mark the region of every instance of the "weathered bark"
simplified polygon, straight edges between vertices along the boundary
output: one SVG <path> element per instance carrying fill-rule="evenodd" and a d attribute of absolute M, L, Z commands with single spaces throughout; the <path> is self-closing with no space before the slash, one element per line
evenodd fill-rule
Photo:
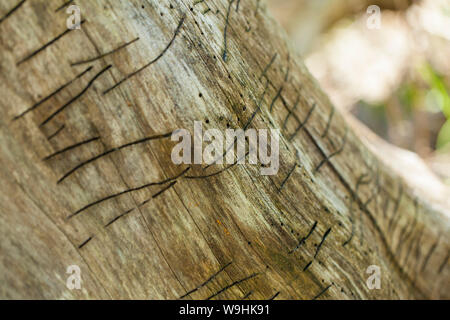
<path fill-rule="evenodd" d="M 26 1 L 13 10 L 18 1 L 10 0 L 0 3 L 0 109 L 0 188 L 0 298 L 70 298 L 239 299 L 243 297 L 252 299 L 403 298 L 449 298 L 449 223 L 445 201 L 432 203 L 374 155 L 330 103 L 299 60 L 291 52 L 279 27 L 267 15 L 261 1 L 78 1 L 84 21 L 80 30 L 67 31 L 65 10 L 57 10 L 65 1 Z M 195 120 L 204 122 L 204 128 L 281 128 L 280 169 L 276 176 L 262 176 L 256 165 L 176 166 L 169 157 L 174 143 L 167 137 L 177 128 L 192 129 Z M 83 281 L 81 291 L 66 288 L 66 267 L 79 264 Z M 370 264 L 381 267 L 381 290 L 369 290 L 366 281 Z M 70 65 L 82 60 L 92 60 L 87 63 Z"/>

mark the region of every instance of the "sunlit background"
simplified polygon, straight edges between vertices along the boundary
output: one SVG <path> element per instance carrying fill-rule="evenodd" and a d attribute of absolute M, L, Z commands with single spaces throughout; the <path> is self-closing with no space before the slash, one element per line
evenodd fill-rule
<path fill-rule="evenodd" d="M 437 175 L 450 185 L 450 4 L 449 0 L 267 0 L 269 10 L 287 31 L 298 52 L 302 55 L 309 69 L 338 108 L 350 112 L 382 138 L 402 148 L 410 150 L 420 155 Z M 370 29 L 367 23 L 372 14 L 367 12 L 367 8 L 372 5 L 380 6 L 380 29 Z"/>

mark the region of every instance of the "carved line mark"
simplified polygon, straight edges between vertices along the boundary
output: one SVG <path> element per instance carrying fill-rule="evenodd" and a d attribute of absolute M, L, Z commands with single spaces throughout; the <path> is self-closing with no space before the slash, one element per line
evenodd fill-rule
<path fill-rule="evenodd" d="M 64 89 L 74 82 L 76 80 L 80 78 L 94 67 L 90 66 L 74 78 L 68 82 L 61 86 L 53 92 L 39 101 L 29 108 L 20 114 L 14 117 L 13 121 L 17 120 L 25 115 L 29 112 L 32 111 L 38 107 Z"/>
<path fill-rule="evenodd" d="M 176 180 L 185 174 L 190 168 L 189 166 L 188 168 L 184 170 L 178 175 L 174 177 L 163 180 L 163 181 L 147 183 L 147 184 L 137 187 L 128 189 L 123 191 L 103 198 L 95 201 L 89 204 L 78 210 L 66 218 L 70 219 L 78 215 L 89 208 L 90 208 L 103 202 L 120 196 L 129 193 L 147 188 L 151 186 L 162 185 L 172 181 Z"/>
<path fill-rule="evenodd" d="M 314 260 L 317 256 L 321 248 L 327 237 L 330 233 L 332 229 L 331 226 L 324 234 L 321 241 L 318 246 L 315 253 L 314 258 Z"/>
<path fill-rule="evenodd" d="M 251 124 L 254 119 L 256 115 L 260 110 L 266 93 L 268 88 L 269 83 L 267 82 L 264 90 L 259 100 L 259 102 L 255 102 L 257 106 L 255 110 L 250 118 L 244 127 L 243 130 L 245 132 Z M 235 137 L 233 144 L 230 144 L 227 148 L 225 152 L 223 153 L 222 157 L 218 157 L 217 159 L 213 161 L 213 163 L 208 165 L 204 167 L 204 169 L 208 169 L 211 165 L 216 164 L 217 161 L 224 158 L 227 154 L 233 147 L 236 143 L 238 137 Z"/>
<path fill-rule="evenodd" d="M 203 283 L 199 286 L 193 289 L 182 296 L 178 299 L 182 299 L 195 292 L 205 286 L 214 279 L 230 265 L 232 264 L 232 261 L 231 261 L 228 263 L 210 277 Z M 251 291 L 250 293 L 247 295 L 250 295 Z M 242 298 L 245 299 L 246 297 Z"/>
<path fill-rule="evenodd" d="M 289 139 L 289 141 L 292 141 L 295 137 L 304 127 L 307 123 L 316 107 L 316 103 L 313 103 L 313 104 L 309 111 L 304 121 L 301 123 L 299 125 L 295 131 L 291 136 Z"/>
<path fill-rule="evenodd" d="M 291 169 L 286 177 L 282 182 L 279 188 L 278 187 L 278 192 L 280 193 L 288 180 L 290 178 L 297 166 L 297 164 L 294 164 L 294 165 Z"/>
<path fill-rule="evenodd" d="M 277 57 L 278 53 L 275 53 L 273 57 L 272 57 L 270 61 L 264 69 L 262 73 L 259 78 L 260 81 L 264 76 L 265 78 L 266 74 L 271 67 L 275 61 Z"/>
<path fill-rule="evenodd" d="M 412 223 L 408 223 L 403 227 L 399 236 L 399 243 L 396 250 L 396 255 L 400 257 L 401 254 L 403 250 L 403 246 L 407 239 L 411 237 L 413 234 L 414 229 L 417 224 L 418 212 L 418 201 L 416 197 L 414 200 L 414 216 L 413 221 Z"/>
<path fill-rule="evenodd" d="M 421 272 L 424 272 L 425 269 L 431 256 L 435 250 L 440 240 L 440 236 L 439 236 L 435 243 L 433 243 L 428 252 L 427 255 L 426 255 L 421 268 Z"/>
<path fill-rule="evenodd" d="M 286 128 L 288 121 L 294 112 L 297 108 L 300 102 L 300 95 L 298 95 L 295 103 L 293 108 L 289 110 L 288 114 L 285 119 L 282 128 L 283 130 L 286 129 Z"/>
<path fill-rule="evenodd" d="M 420 238 L 423 232 L 423 229 L 419 229 L 421 230 L 417 232 L 419 235 L 419 237 L 414 238 L 414 236 L 411 240 L 407 249 L 407 251 L 405 259 L 404 265 L 408 265 L 407 264 L 409 260 L 410 255 L 411 257 L 411 251 L 412 253 L 415 244 L 419 241 L 420 241 Z"/>
<path fill-rule="evenodd" d="M 90 236 L 90 237 L 78 246 L 78 249 L 80 249 L 84 247 L 89 242 L 94 238 L 94 236 Z"/>
<path fill-rule="evenodd" d="M 139 204 L 136 208 L 138 209 L 144 206 L 152 200 L 172 187 L 177 183 L 177 181 L 173 181 L 167 186 L 162 189 L 153 195 L 152 196 L 152 197 L 146 200 Z"/>
<path fill-rule="evenodd" d="M 280 291 L 277 292 L 270 298 L 267 300 L 274 300 L 280 293 Z"/>
<path fill-rule="evenodd" d="M 0 19 L 0 24 L 4 21 L 20 8 L 25 2 L 27 0 L 22 0 L 16 5 L 8 12 L 1 18 Z"/>
<path fill-rule="evenodd" d="M 105 53 L 89 59 L 83 60 L 77 62 L 71 63 L 71 66 L 74 66 L 88 63 L 96 61 L 121 50 L 132 44 L 140 39 L 138 36 L 137 38 L 125 43 L 110 51 Z"/>
<path fill-rule="evenodd" d="M 272 112 L 274 104 L 275 104 L 278 99 L 279 99 L 283 89 L 283 86 L 281 86 L 278 90 L 276 94 L 271 103 L 269 108 L 270 112 Z"/>
<path fill-rule="evenodd" d="M 75 96 L 62 106 L 45 119 L 40 125 L 40 127 L 44 126 L 46 124 L 50 121 L 57 115 L 73 103 L 88 91 L 88 90 L 93 84 L 101 75 L 112 67 L 112 65 L 109 65 L 104 68 L 91 79 L 88 83 L 86 87 Z"/>
<path fill-rule="evenodd" d="M 311 265 L 313 261 L 311 261 L 313 260 L 309 261 L 303 269 L 303 272 L 307 271 L 308 269 Z"/>
<path fill-rule="evenodd" d="M 114 218 L 104 226 L 106 228 L 110 226 L 112 224 L 117 221 L 121 218 L 127 215 L 131 212 L 135 210 L 135 208 L 131 208 L 133 209 L 130 209 L 126 211 L 118 216 Z"/>
<path fill-rule="evenodd" d="M 184 178 L 189 179 L 203 179 L 215 176 L 220 174 L 232 168 L 238 164 L 241 160 L 245 158 L 249 155 L 249 150 L 244 156 L 240 158 L 234 163 L 218 171 L 207 175 L 197 176 L 187 176 Z"/>
<path fill-rule="evenodd" d="M 367 180 L 363 180 L 369 175 L 366 173 L 361 175 L 360 175 L 356 183 L 355 191 L 352 195 L 350 199 L 349 214 L 350 212 L 350 219 L 352 226 L 351 230 L 351 234 L 350 236 L 343 244 L 344 247 L 351 242 L 355 234 L 356 225 L 355 227 L 356 220 L 355 215 L 353 209 L 353 205 L 356 199 L 356 195 L 358 192 L 360 185 L 366 184 L 370 183 L 371 179 Z"/>
<path fill-rule="evenodd" d="M 257 107 L 248 121 L 244 127 L 244 131 L 246 131 L 251 124 L 254 119 L 256 115 L 260 110 L 269 85 L 268 81 L 267 81 L 263 92 L 260 98 L 259 102 L 257 102 Z"/>
<path fill-rule="evenodd" d="M 329 164 L 330 168 L 345 188 L 351 195 L 355 197 L 356 203 L 362 207 L 366 215 L 373 226 L 375 231 L 379 234 L 381 242 L 386 251 L 388 258 L 392 260 L 394 266 L 405 280 L 409 282 L 412 287 L 424 297 L 428 296 L 415 284 L 415 282 L 411 278 L 405 271 L 400 264 L 397 258 L 391 249 L 381 228 L 377 221 L 372 214 L 372 212 L 366 208 L 363 207 L 363 202 L 351 187 L 349 183 L 338 170 L 330 160 Z M 304 128 L 307 136 L 322 155 L 324 157 L 326 157 L 326 153 L 309 131 L 308 128 Z"/>
<path fill-rule="evenodd" d="M 332 107 L 329 118 L 327 124 L 327 125 L 322 135 L 322 138 L 325 138 L 328 134 L 329 130 L 331 126 L 331 123 L 335 113 L 335 109 L 336 108 Z"/>
<path fill-rule="evenodd" d="M 75 0 L 68 0 L 55 10 L 55 13 L 65 8 L 66 7 L 67 7 Z"/>
<path fill-rule="evenodd" d="M 121 146 L 110 149 L 102 153 L 83 162 L 73 168 L 66 173 L 58 180 L 57 184 L 61 183 L 63 181 L 79 169 L 103 157 L 116 151 L 118 151 L 131 146 L 143 143 L 149 141 L 153 140 L 166 138 L 170 137 L 173 133 L 168 133 L 164 134 L 152 136 L 151 136 L 125 144 Z"/>
<path fill-rule="evenodd" d="M 225 26 L 224 31 L 224 47 L 223 51 L 222 58 L 224 62 L 227 62 L 228 57 L 227 56 L 228 51 L 227 44 L 227 34 L 229 23 L 230 16 L 231 12 L 231 8 L 234 1 L 235 0 L 230 0 L 229 3 L 227 13 Z"/>
<path fill-rule="evenodd" d="M 400 204 L 401 200 L 403 196 L 403 187 L 400 181 L 399 184 L 399 193 L 396 200 L 395 201 L 394 209 L 392 214 L 392 218 L 390 220 L 388 227 L 388 231 L 390 231 L 394 224 L 395 219 L 396 221 L 396 217 Z"/>
<path fill-rule="evenodd" d="M 371 195 L 363 205 L 366 209 L 372 201 L 375 201 L 375 205 L 378 209 L 378 204 L 377 197 L 380 191 L 380 183 L 379 170 L 378 161 L 376 165 L 375 182 L 375 186 L 371 194 Z M 372 179 L 368 182 L 370 183 L 372 180 Z"/>
<path fill-rule="evenodd" d="M 96 141 L 100 139 L 100 137 L 94 137 L 89 139 L 88 139 L 78 143 L 72 145 L 62 149 L 44 158 L 43 161 L 46 161 L 58 155 L 66 152 L 81 146 L 85 144 L 87 144 L 91 142 Z"/>
<path fill-rule="evenodd" d="M 250 291 L 242 297 L 242 300 L 244 300 L 248 298 L 253 292 L 254 291 Z"/>
<path fill-rule="evenodd" d="M 352 239 L 355 233 L 356 225 L 357 221 L 359 221 L 359 240 L 361 245 L 363 245 L 364 234 L 363 221 L 363 208 L 368 211 L 367 204 L 371 202 L 375 192 L 374 191 L 366 202 L 359 205 L 359 219 L 356 218 L 353 212 L 353 208 L 351 209 L 350 214 L 350 221 L 352 224 L 352 233 L 350 237 L 348 242 L 346 242 L 344 246 L 349 243 Z M 374 178 L 378 179 L 378 170 L 375 175 L 373 168 L 369 168 L 370 174 L 368 173 L 362 174 L 358 179 L 356 183 L 355 194 L 358 194 L 358 191 L 361 185 L 368 185 L 372 182 Z M 350 205 L 352 206 L 355 201 L 355 197 L 352 196 Z M 367 177 L 366 181 L 363 179 Z"/>
<path fill-rule="evenodd" d="M 329 290 L 329 288 L 333 285 L 330 285 L 328 286 L 324 289 L 311 300 L 315 300 L 317 299 Z"/>
<path fill-rule="evenodd" d="M 421 244 L 422 239 L 425 234 L 425 232 L 422 232 L 418 238 L 416 247 L 415 252 L 415 262 L 416 262 L 414 267 L 415 273 L 415 277 L 417 277 L 417 273 L 419 272 L 418 265 L 423 252 Z"/>
<path fill-rule="evenodd" d="M 73 31 L 72 29 L 67 29 L 62 33 L 36 50 L 26 56 L 15 64 L 18 66 L 27 61 L 41 52 L 56 42 L 69 33 Z M 80 22 L 80 26 L 81 25 L 87 21 L 83 20 Z"/>
<path fill-rule="evenodd" d="M 359 212 L 359 227 L 360 241 L 360 245 L 363 245 L 364 235 L 363 220 L 363 210 L 361 207 L 361 209 Z M 378 170 L 376 175 L 375 173 L 374 175 L 372 168 L 371 169 L 371 173 L 370 177 L 366 180 L 365 181 L 361 181 L 360 185 L 368 185 L 372 182 L 374 178 L 378 179 Z M 364 203 L 363 202 L 363 206 L 367 211 L 367 203 L 369 203 L 374 193 L 373 193 L 371 197 Z"/>
<path fill-rule="evenodd" d="M 322 160 L 316 168 L 315 171 L 318 172 L 323 165 L 327 163 L 334 157 L 341 153 L 344 149 L 347 142 L 348 132 L 348 127 L 346 127 L 345 133 L 343 138 L 342 143 L 340 148 L 334 152 L 329 156 Z"/>
<path fill-rule="evenodd" d="M 382 210 L 383 214 L 383 217 L 386 218 L 387 218 L 387 212 L 389 207 L 390 201 L 389 195 L 384 191 L 385 196 L 386 194 L 385 200 L 383 206 L 383 212 Z"/>
<path fill-rule="evenodd" d="M 178 181 L 174 181 L 172 182 L 166 187 L 156 193 L 152 196 L 152 199 L 154 199 L 166 191 L 174 186 L 177 182 Z M 142 204 L 145 204 L 149 201 L 147 201 Z"/>
<path fill-rule="evenodd" d="M 307 235 L 299 240 L 299 242 L 297 246 L 288 253 L 291 254 L 300 248 L 302 244 L 304 244 L 306 241 L 311 235 L 315 229 L 317 225 L 317 221 L 315 221 L 313 225 Z"/>
<path fill-rule="evenodd" d="M 325 155 L 323 152 L 323 151 L 317 143 L 314 138 L 310 133 L 306 127 L 304 127 L 305 130 L 308 136 L 320 152 L 321 153 L 325 156 Z M 283 106 L 289 113 L 290 109 L 291 108 L 289 108 L 285 98 L 284 99 L 283 94 L 281 94 L 280 97 Z M 302 123 L 302 122 L 295 113 L 292 113 L 292 117 L 294 117 L 298 124 Z M 271 87 L 272 87 L 275 89 L 276 89 L 275 85 L 266 77 L 267 80 Z"/>
<path fill-rule="evenodd" d="M 152 199 L 156 198 L 157 197 L 172 187 L 178 182 L 176 181 L 174 181 L 171 183 L 166 187 L 154 194 L 151 198 L 144 201 L 136 207 L 128 210 L 113 219 L 108 223 L 105 225 L 105 229 L 107 227 L 121 218 L 127 215 L 133 211 L 138 208 L 140 208 L 146 204 Z"/>
<path fill-rule="evenodd" d="M 46 139 L 49 141 L 53 138 L 57 136 L 65 127 L 64 123 L 63 125 L 52 134 Z"/>
<path fill-rule="evenodd" d="M 122 84 L 126 81 L 139 73 L 151 65 L 155 63 L 167 52 L 174 42 L 176 38 L 179 33 L 182 26 L 185 20 L 186 16 L 184 14 L 179 22 L 177 27 L 170 41 L 160 54 L 155 58 L 151 61 L 142 67 L 135 71 L 129 74 L 117 83 L 103 92 L 103 95 L 105 95 Z"/>
<path fill-rule="evenodd" d="M 259 275 L 257 274 L 259 273 L 255 273 L 247 277 L 240 280 L 236 281 L 220 290 L 207 298 L 206 300 L 209 300 L 215 297 L 220 294 L 236 285 L 237 285 L 243 282 L 251 279 Z"/>
<path fill-rule="evenodd" d="M 239 10 L 240 2 L 242 0 L 237 0 L 236 8 L 236 12 L 240 11 Z"/>
<path fill-rule="evenodd" d="M 447 264 L 448 260 L 449 260 L 450 252 L 449 250 L 447 253 L 447 255 L 444 259 L 438 270 L 439 275 L 441 272 L 442 274 L 442 272 Z"/>
<path fill-rule="evenodd" d="M 276 102 L 281 96 L 282 92 L 284 88 L 284 85 L 288 82 L 289 72 L 290 71 L 289 67 L 287 67 L 286 72 L 283 83 L 280 87 L 270 106 L 270 111 L 271 113 Z M 289 61 L 289 58 L 288 59 Z"/>

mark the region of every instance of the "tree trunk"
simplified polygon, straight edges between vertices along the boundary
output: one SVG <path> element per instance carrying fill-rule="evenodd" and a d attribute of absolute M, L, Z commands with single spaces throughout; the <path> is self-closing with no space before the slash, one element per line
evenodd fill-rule
<path fill-rule="evenodd" d="M 331 103 L 290 48 L 276 23 L 266 14 L 263 1 L 187 0 L 155 1 L 75 1 L 81 11 L 81 30 L 68 30 L 65 1 L 9 0 L 0 3 L 0 106 L 2 114 L 0 121 L 0 252 L 0 298 L 271 299 L 321 299 L 450 298 L 448 258 L 449 238 L 448 200 L 431 200 L 385 164 L 392 161 L 388 152 L 374 154 Z M 193 129 L 194 121 L 203 121 L 203 128 L 231 128 L 280 129 L 280 168 L 276 176 L 262 176 L 257 165 L 175 165 L 170 158 L 174 143 L 169 136 L 177 128 Z M 68 266 L 81 267 L 81 290 L 67 288 Z M 381 274 L 380 289 L 372 288 L 373 269 L 368 266 L 378 266 Z"/>

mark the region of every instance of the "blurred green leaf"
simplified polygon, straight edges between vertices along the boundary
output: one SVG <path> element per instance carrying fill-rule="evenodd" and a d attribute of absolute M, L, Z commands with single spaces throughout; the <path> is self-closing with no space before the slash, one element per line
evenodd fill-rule
<path fill-rule="evenodd" d="M 450 146 L 450 119 L 448 120 L 447 120 L 441 129 L 438 136 L 436 147 L 439 150 L 445 148 L 446 146 Z"/>
<path fill-rule="evenodd" d="M 442 77 L 437 74 L 429 64 L 425 64 L 420 70 L 421 73 L 424 79 L 430 87 L 429 95 L 433 96 L 434 103 L 437 103 L 442 111 L 448 120 L 450 117 L 450 98 L 447 87 Z"/>
<path fill-rule="evenodd" d="M 450 144 L 450 98 L 447 87 L 442 77 L 437 74 L 429 64 L 425 64 L 419 71 L 430 88 L 426 96 L 426 103 L 429 110 L 431 110 L 439 108 L 445 116 L 447 120 L 440 130 L 438 136 L 436 144 L 436 149 L 442 149 L 446 145 Z"/>

